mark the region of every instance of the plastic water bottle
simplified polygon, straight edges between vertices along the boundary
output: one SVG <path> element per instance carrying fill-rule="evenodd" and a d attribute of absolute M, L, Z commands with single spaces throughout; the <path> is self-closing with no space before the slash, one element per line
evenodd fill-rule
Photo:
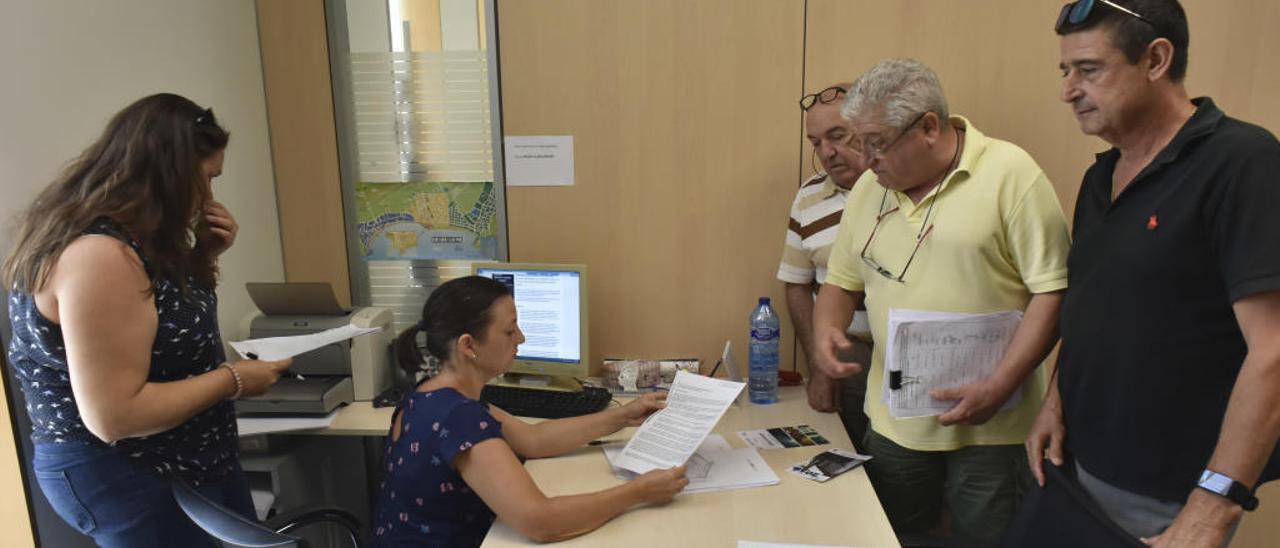
<path fill-rule="evenodd" d="M 778 402 L 779 333 L 780 326 L 778 316 L 771 306 L 769 297 L 761 297 L 758 305 L 751 314 L 750 321 L 751 328 L 749 346 L 749 377 L 748 388 L 750 402 L 758 404 L 770 404 Z"/>

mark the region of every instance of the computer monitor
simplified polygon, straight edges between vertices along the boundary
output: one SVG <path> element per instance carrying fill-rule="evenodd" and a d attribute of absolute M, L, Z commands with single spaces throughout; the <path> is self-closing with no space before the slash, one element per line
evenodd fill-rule
<path fill-rule="evenodd" d="M 588 376 L 587 281 L 585 265 L 526 264 L 516 263 L 475 263 L 472 268 L 473 274 L 494 279 L 507 285 L 512 291 L 517 311 L 517 322 L 526 339 L 518 348 L 510 373 L 497 381 L 503 383 L 538 388 L 577 390 L 582 388 L 576 379 Z"/>

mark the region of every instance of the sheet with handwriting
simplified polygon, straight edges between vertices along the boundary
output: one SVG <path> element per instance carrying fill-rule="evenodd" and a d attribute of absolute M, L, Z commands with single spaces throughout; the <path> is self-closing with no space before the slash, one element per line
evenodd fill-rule
<path fill-rule="evenodd" d="M 894 418 L 905 418 L 941 415 L 953 407 L 957 402 L 936 400 L 930 394 L 933 389 L 960 386 L 987 378 L 996 371 L 1021 321 L 1022 311 L 1010 311 L 987 314 L 968 314 L 892 309 L 889 316 L 888 337 L 886 348 L 883 399 Z M 1016 408 L 1021 399 L 1021 387 L 1010 398 L 1002 409 Z M 891 374 L 900 371 L 902 382 L 900 389 L 892 389 L 890 385 Z"/>

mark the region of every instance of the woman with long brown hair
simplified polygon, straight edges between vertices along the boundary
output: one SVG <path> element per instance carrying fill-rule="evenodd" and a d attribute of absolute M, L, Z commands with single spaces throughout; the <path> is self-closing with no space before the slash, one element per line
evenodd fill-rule
<path fill-rule="evenodd" d="M 267 391 L 290 362 L 226 361 L 217 322 L 217 259 L 234 241 L 239 227 L 230 212 L 212 197 L 211 180 L 220 174 L 229 134 L 219 126 L 211 112 L 176 94 L 156 94 L 137 101 L 112 117 L 103 134 L 39 195 L 26 212 L 3 268 L 14 332 L 7 356 L 26 398 L 33 426 L 34 468 L 41 489 L 62 519 L 103 546 L 204 546 L 212 543 L 175 505 L 166 477 L 180 476 L 217 501 L 252 518 L 252 504 L 239 462 L 232 399 Z"/>

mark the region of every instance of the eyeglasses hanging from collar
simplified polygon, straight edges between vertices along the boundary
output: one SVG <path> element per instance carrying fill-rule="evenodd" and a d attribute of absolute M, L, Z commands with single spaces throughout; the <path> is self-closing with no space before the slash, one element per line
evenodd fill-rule
<path fill-rule="evenodd" d="M 916 237 L 916 243 L 909 257 L 898 275 L 895 275 L 867 253 L 883 220 L 901 209 L 897 206 L 884 212 L 884 206 L 887 200 L 888 188 L 884 193 L 875 224 L 869 236 L 860 253 L 861 260 L 870 268 L 885 278 L 890 280 L 905 284 L 905 275 L 912 263 L 926 237 L 932 232 L 934 225 L 930 222 L 932 211 L 940 198 L 940 194 L 935 194 L 932 198 L 921 225 L 921 228 Z"/>

